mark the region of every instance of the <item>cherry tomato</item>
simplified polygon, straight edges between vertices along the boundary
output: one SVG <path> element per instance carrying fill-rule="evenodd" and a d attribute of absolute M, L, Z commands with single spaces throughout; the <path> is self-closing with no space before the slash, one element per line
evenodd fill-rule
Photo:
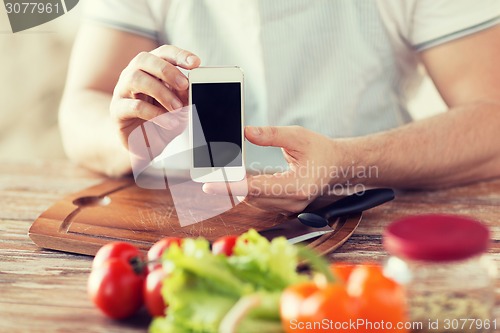
<path fill-rule="evenodd" d="M 335 264 L 330 267 L 337 278 L 337 282 L 324 285 L 319 285 L 312 282 L 307 282 L 289 287 L 283 293 L 280 304 L 280 308 L 283 325 L 287 333 L 294 332 L 319 332 L 318 328 L 313 326 L 326 320 L 331 323 L 339 325 L 351 322 L 359 323 L 358 319 L 363 321 L 378 325 L 385 323 L 382 327 L 376 326 L 363 326 L 362 322 L 359 326 L 350 327 L 346 326 L 332 327 L 322 331 L 335 332 L 353 332 L 357 329 L 365 333 L 382 332 L 407 332 L 407 330 L 397 328 L 399 322 L 407 322 L 407 307 L 403 288 L 395 282 L 385 277 L 380 266 L 371 264 L 359 265 Z"/>
<path fill-rule="evenodd" d="M 182 242 L 182 238 L 172 237 L 166 237 L 156 242 L 152 247 L 151 247 L 147 253 L 147 258 L 149 262 L 154 261 L 161 259 L 163 252 L 167 249 L 173 244 L 177 244 L 177 246 L 181 246 Z M 149 269 L 152 271 L 162 266 L 160 262 L 154 262 L 149 264 Z"/>
<path fill-rule="evenodd" d="M 136 270 L 141 268 L 143 257 L 139 249 L 133 245 L 129 243 L 123 242 L 113 242 L 107 244 L 100 248 L 95 257 L 92 265 L 92 269 L 96 269 L 104 263 L 109 259 L 114 258 L 122 259 L 132 265 Z"/>
<path fill-rule="evenodd" d="M 334 276 L 334 277 L 338 278 L 341 282 L 346 283 L 350 275 L 356 266 L 357 265 L 346 263 L 335 263 L 330 265 L 330 269 Z"/>
<path fill-rule="evenodd" d="M 212 253 L 215 255 L 223 254 L 227 256 L 231 256 L 233 253 L 233 249 L 235 245 L 238 238 L 238 236 L 230 235 L 232 236 L 228 236 L 222 237 L 216 240 L 212 245 Z"/>
<path fill-rule="evenodd" d="M 89 277 L 87 288 L 89 296 L 95 305 L 104 313 L 108 316 L 114 319 L 122 319 L 132 315 L 143 305 L 143 297 L 142 293 L 143 289 L 144 277 L 136 273 L 131 265 L 121 258 L 111 258 L 92 271 Z"/>
<path fill-rule="evenodd" d="M 161 293 L 163 282 L 166 276 L 166 275 L 161 266 L 149 273 L 146 279 L 143 292 L 144 298 L 144 302 L 148 311 L 151 316 L 161 316 L 165 315 L 165 311 L 167 306 Z"/>
<path fill-rule="evenodd" d="M 298 332 L 321 332 L 317 325 L 322 323 L 326 320 L 333 325 L 340 325 L 325 328 L 324 332 L 354 332 L 349 325 L 351 321 L 356 321 L 359 316 L 359 311 L 356 301 L 348 295 L 344 285 L 339 283 L 328 284 L 321 288 L 314 283 L 309 281 L 289 287 L 283 292 L 280 303 L 280 313 L 283 327 L 287 333 Z"/>
<path fill-rule="evenodd" d="M 360 308 L 360 313 L 361 317 L 368 321 L 375 322 L 390 322 L 393 327 L 392 329 L 381 329 L 371 331 L 367 329 L 366 333 L 373 332 L 408 332 L 403 329 L 398 330 L 396 327 L 398 322 L 404 322 L 408 320 L 406 310 L 407 309 L 404 290 L 399 284 L 383 275 L 382 268 L 378 265 L 358 265 L 353 270 L 349 277 L 346 287 L 348 292 L 351 297 L 357 298 Z"/>
<path fill-rule="evenodd" d="M 318 286 L 313 282 L 303 282 L 305 283 L 298 284 L 288 288 L 284 291 L 281 297 L 281 309 L 280 307 L 281 317 L 285 320 L 290 320 L 297 317 L 301 314 L 301 310 L 302 304 L 307 298 L 313 294 L 318 291 Z"/>

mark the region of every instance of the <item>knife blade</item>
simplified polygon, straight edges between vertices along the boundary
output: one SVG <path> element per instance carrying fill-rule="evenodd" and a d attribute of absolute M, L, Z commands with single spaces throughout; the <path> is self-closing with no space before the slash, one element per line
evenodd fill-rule
<path fill-rule="evenodd" d="M 294 244 L 318 237 L 325 234 L 330 233 L 335 230 L 329 226 L 319 228 L 307 226 L 301 223 L 298 218 L 294 219 L 286 222 L 271 228 L 260 231 L 259 232 L 260 235 L 269 240 L 271 240 L 274 238 L 282 236 L 286 238 L 290 244 Z"/>

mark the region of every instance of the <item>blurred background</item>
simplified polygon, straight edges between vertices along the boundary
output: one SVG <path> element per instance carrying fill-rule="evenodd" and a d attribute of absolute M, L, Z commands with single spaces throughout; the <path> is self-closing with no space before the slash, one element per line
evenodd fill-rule
<path fill-rule="evenodd" d="M 81 18 L 81 4 L 65 15 L 43 25 L 26 31 L 13 34 L 5 11 L 0 9 L 0 160 L 65 159 L 57 123 L 57 112 L 64 85 L 71 46 Z M 410 108 L 415 118 L 423 118 L 446 108 L 438 96 L 431 82 L 427 80 L 419 94 L 411 104 Z"/>
<path fill-rule="evenodd" d="M 0 10 L 0 140 L 0 158 L 19 160 L 42 158 L 52 159 L 65 157 L 59 135 L 57 121 L 57 110 L 63 89 L 72 42 L 76 33 L 80 18 L 80 5 L 76 8 L 56 19 L 40 26 L 21 32 L 13 34 L 5 10 Z"/>

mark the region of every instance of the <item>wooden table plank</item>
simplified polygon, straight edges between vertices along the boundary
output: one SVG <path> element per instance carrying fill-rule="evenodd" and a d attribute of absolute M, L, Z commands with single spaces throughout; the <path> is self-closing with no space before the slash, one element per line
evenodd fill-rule
<path fill-rule="evenodd" d="M 0 332 L 58 332 L 63 333 L 74 332 L 97 333 L 126 333 L 145 332 L 150 319 L 144 314 L 133 319 L 119 322 L 108 319 L 101 315 L 97 314 L 95 310 L 90 308 L 59 306 L 49 306 L 37 304 L 4 304 L 0 303 L 0 312 L 4 318 L 11 318 L 11 320 L 0 320 Z"/>
<path fill-rule="evenodd" d="M 73 165 L 66 161 L 55 161 L 51 162 L 41 161 L 35 161 L 32 163 L 25 163 L 2 161 L 0 168 L 0 219 L 10 219 L 26 221 L 31 223 L 37 216 L 49 207 L 56 201 L 71 193 L 96 184 L 105 179 L 99 175 Z"/>

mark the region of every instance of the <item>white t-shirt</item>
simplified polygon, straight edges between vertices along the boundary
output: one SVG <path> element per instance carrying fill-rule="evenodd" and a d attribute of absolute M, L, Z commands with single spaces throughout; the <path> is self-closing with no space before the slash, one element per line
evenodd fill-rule
<path fill-rule="evenodd" d="M 408 101 L 421 81 L 421 74 L 417 69 L 419 51 L 477 32 L 500 23 L 500 0 L 239 0 L 86 0 L 86 16 L 90 21 L 151 38 L 162 44 L 172 44 L 200 55 L 204 66 L 239 65 L 245 72 L 246 96 L 246 125 L 300 125 L 330 137 L 353 137 L 386 130 L 412 121 L 406 107 Z M 257 169 L 284 165 L 280 149 L 258 147 L 247 144 L 247 165 Z M 175 144 L 179 147 L 187 142 L 181 138 Z"/>

